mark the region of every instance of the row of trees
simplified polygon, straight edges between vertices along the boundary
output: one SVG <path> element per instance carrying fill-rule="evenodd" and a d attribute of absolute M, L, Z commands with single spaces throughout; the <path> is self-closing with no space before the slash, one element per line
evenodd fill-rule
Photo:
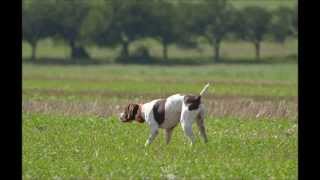
<path fill-rule="evenodd" d="M 32 58 L 34 61 L 38 41 L 45 38 L 59 38 L 65 40 L 69 45 L 71 49 L 71 57 L 75 60 L 80 57 L 84 57 L 88 56 L 84 47 L 89 44 L 112 47 L 122 45 L 121 57 L 126 58 L 130 57 L 129 47 L 132 42 L 143 38 L 150 37 L 159 41 L 163 47 L 163 58 L 168 60 L 168 46 L 171 44 L 176 44 L 183 47 L 193 47 L 197 45 L 199 37 L 203 37 L 212 45 L 214 54 L 213 61 L 220 61 L 220 48 L 221 42 L 227 38 L 235 38 L 252 42 L 255 48 L 256 55 L 256 59 L 260 60 L 260 46 L 266 35 L 270 34 L 277 42 L 282 43 L 290 36 L 297 36 L 297 8 L 280 7 L 276 10 L 270 11 L 264 8 L 255 6 L 247 7 L 240 9 L 234 8 L 230 2 L 226 0 L 201 0 L 194 2 L 180 1 L 150 0 L 97 0 L 93 1 L 73 0 L 23 0 L 23 39 L 30 43 L 32 50 Z"/>

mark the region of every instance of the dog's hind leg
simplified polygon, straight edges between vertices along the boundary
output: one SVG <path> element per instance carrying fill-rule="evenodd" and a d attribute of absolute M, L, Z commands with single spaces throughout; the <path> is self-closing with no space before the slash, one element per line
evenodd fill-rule
<path fill-rule="evenodd" d="M 182 128 L 186 136 L 190 139 L 191 143 L 191 145 L 193 145 L 195 140 L 194 135 L 192 129 L 192 124 L 196 117 L 196 112 L 194 111 L 189 111 L 187 106 L 183 105 L 182 109 L 181 116 L 180 120 Z"/>
<path fill-rule="evenodd" d="M 203 138 L 205 143 L 209 142 L 208 141 L 208 139 L 206 133 L 204 122 L 204 116 L 205 114 L 203 108 L 199 113 L 196 120 L 198 128 L 199 128 L 200 134 L 202 138 Z"/>
<path fill-rule="evenodd" d="M 192 125 L 194 120 L 195 120 L 198 113 L 198 110 L 191 110 L 190 112 L 188 105 L 187 106 L 184 102 L 182 105 L 180 121 L 182 128 L 186 136 L 190 139 L 191 143 L 191 145 L 193 145 L 195 140 L 194 137 L 192 130 Z"/>

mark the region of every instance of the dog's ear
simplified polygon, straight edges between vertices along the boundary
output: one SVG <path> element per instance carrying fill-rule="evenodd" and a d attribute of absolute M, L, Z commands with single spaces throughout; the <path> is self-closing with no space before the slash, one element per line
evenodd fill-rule
<path fill-rule="evenodd" d="M 126 119 L 128 120 L 132 120 L 135 119 L 135 114 L 136 116 L 139 106 L 140 105 L 134 104 L 129 104 L 127 110 L 128 110 Z"/>
<path fill-rule="evenodd" d="M 131 115 L 130 110 L 132 109 L 132 105 L 130 104 L 128 104 L 126 110 L 126 115 L 125 119 L 128 120 L 130 119 L 130 113 Z"/>
<path fill-rule="evenodd" d="M 144 120 L 141 116 L 141 114 L 139 115 L 138 111 L 135 116 L 135 120 L 140 123 L 144 123 Z"/>

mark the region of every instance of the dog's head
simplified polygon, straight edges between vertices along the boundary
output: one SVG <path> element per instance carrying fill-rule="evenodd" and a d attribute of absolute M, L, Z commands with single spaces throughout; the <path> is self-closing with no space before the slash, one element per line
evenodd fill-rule
<path fill-rule="evenodd" d="M 125 107 L 124 112 L 121 113 L 119 118 L 121 122 L 131 122 L 136 119 L 136 115 L 137 115 L 139 109 L 139 105 L 137 104 L 129 104 Z"/>

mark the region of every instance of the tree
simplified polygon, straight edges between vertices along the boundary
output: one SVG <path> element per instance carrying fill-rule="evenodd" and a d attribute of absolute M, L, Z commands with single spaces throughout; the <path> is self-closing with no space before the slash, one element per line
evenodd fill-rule
<path fill-rule="evenodd" d="M 71 50 L 71 58 L 75 60 L 78 58 L 89 56 L 88 55 L 83 47 L 81 43 L 81 31 L 83 27 L 84 21 L 88 14 L 90 9 L 90 5 L 87 1 L 71 0 L 56 0 L 55 9 L 54 8 L 55 16 L 54 14 L 55 23 L 58 28 L 57 35 L 67 41 L 70 46 Z"/>
<path fill-rule="evenodd" d="M 195 20 L 196 32 L 200 32 L 207 39 L 209 43 L 213 45 L 214 49 L 213 48 L 214 54 L 214 61 L 217 62 L 220 60 L 220 46 L 222 41 L 226 36 L 226 35 L 232 31 L 233 24 L 235 19 L 234 13 L 235 11 L 233 7 L 229 4 L 227 0 L 206 0 L 204 4 L 200 5 L 201 7 L 197 10 L 198 15 L 197 15 Z"/>
<path fill-rule="evenodd" d="M 285 7 L 278 7 L 273 13 L 274 16 L 273 16 L 272 20 L 271 31 L 273 35 L 275 40 L 283 45 L 288 36 L 289 36 L 293 34 L 293 28 L 292 24 L 293 16 L 293 11 L 291 8 Z"/>
<path fill-rule="evenodd" d="M 152 25 L 153 25 L 152 29 L 150 33 L 152 37 L 154 37 L 160 41 L 163 47 L 163 59 L 167 60 L 168 58 L 168 46 L 173 43 L 177 42 L 179 38 L 181 38 L 182 33 L 181 30 L 181 21 L 179 21 L 179 14 L 176 7 L 172 3 L 165 1 L 162 1 L 154 3 L 153 9 L 153 13 L 152 15 L 154 19 Z"/>
<path fill-rule="evenodd" d="M 141 0 L 137 1 L 118 0 L 107 0 L 111 7 L 111 13 L 107 13 L 106 12 L 107 16 L 112 16 L 106 18 L 108 22 L 106 22 L 108 25 L 104 27 L 102 31 L 98 33 L 95 39 L 98 45 L 116 45 L 121 44 L 122 47 L 121 56 L 126 59 L 130 56 L 129 49 L 130 43 L 140 38 L 150 36 L 151 27 L 152 22 L 153 24 L 152 13 L 152 1 L 145 1 Z"/>
<path fill-rule="evenodd" d="M 296 37 L 298 34 L 298 6 L 296 5 L 293 10 L 292 22 L 293 33 Z"/>
<path fill-rule="evenodd" d="M 237 24 L 240 25 L 237 32 L 236 33 L 243 39 L 249 41 L 253 43 L 255 48 L 256 60 L 260 60 L 260 55 L 261 43 L 265 36 L 268 32 L 270 29 L 271 19 L 271 15 L 269 11 L 264 8 L 255 6 L 250 6 L 243 8 L 237 15 Z"/>
<path fill-rule="evenodd" d="M 94 1 L 89 1 L 91 2 L 89 11 L 83 22 L 80 33 L 81 41 L 82 43 L 89 44 L 94 44 L 95 42 L 95 38 L 99 38 L 100 33 L 110 25 L 111 20 L 112 16 L 112 12 L 110 6 L 110 4 L 103 0 L 96 0 Z"/>
<path fill-rule="evenodd" d="M 22 16 L 22 33 L 23 39 L 27 41 L 31 45 L 32 51 L 31 56 L 31 60 L 35 61 L 36 57 L 36 54 L 37 44 L 41 39 L 46 38 L 53 35 L 54 33 L 55 28 L 53 25 L 50 10 L 53 4 L 53 1 L 44 1 L 44 2 L 40 0 L 31 0 L 27 1 L 23 1 Z"/>
<path fill-rule="evenodd" d="M 173 31 L 172 31 L 174 35 L 172 35 L 174 39 L 173 38 L 172 43 L 174 43 L 179 47 L 187 49 L 194 48 L 198 47 L 198 37 L 201 35 L 202 29 L 198 26 L 197 21 L 199 19 L 195 18 L 200 14 L 198 11 L 202 6 L 199 5 L 202 3 L 195 2 L 197 3 L 192 3 L 184 1 L 180 2 L 174 6 L 175 11 L 173 14 L 174 17 L 170 17 L 175 19 L 174 22 Z"/>

